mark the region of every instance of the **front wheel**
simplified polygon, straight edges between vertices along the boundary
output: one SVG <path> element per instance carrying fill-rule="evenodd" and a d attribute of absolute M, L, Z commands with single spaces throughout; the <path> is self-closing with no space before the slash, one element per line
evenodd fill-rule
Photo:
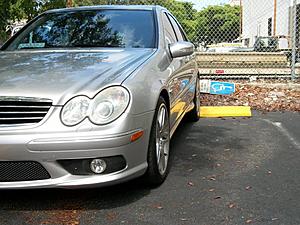
<path fill-rule="evenodd" d="M 170 130 L 169 113 L 168 108 L 164 99 L 160 97 L 157 105 L 152 125 L 149 144 L 147 160 L 148 164 L 148 168 L 146 174 L 145 173 L 146 182 L 151 185 L 159 185 L 164 182 L 169 170 L 169 160 L 170 138 Z"/>

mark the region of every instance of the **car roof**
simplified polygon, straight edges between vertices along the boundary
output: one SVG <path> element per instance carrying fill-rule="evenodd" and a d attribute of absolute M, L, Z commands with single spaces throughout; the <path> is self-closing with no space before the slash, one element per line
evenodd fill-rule
<path fill-rule="evenodd" d="M 77 7 L 65 8 L 49 10 L 44 13 L 66 12 L 82 11 L 89 10 L 99 10 L 108 9 L 127 10 L 150 10 L 148 11 L 157 10 L 163 10 L 161 9 L 168 10 L 158 5 L 97 5 L 95 6 L 85 6 Z"/>

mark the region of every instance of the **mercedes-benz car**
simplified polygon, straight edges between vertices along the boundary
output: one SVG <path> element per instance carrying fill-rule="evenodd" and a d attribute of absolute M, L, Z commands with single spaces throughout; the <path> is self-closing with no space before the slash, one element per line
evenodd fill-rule
<path fill-rule="evenodd" d="M 199 113 L 199 91 L 197 78 L 198 73 L 193 44 L 189 42 L 186 35 L 176 19 L 164 8 L 157 6 L 95 6 L 52 10 L 41 14 L 27 24 L 2 46 L 0 53 L 0 189 L 47 188 L 70 188 L 102 186 L 118 183 L 141 176 L 150 185 L 159 185 L 164 181 L 169 171 L 170 140 L 182 118 L 197 122 Z"/>

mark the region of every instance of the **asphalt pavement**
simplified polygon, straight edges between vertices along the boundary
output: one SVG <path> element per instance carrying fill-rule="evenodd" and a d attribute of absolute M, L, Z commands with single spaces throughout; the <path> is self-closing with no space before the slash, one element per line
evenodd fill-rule
<path fill-rule="evenodd" d="M 172 225 L 221 225 L 225 224 L 300 225 L 300 113 L 272 113 L 264 114 L 255 112 L 252 118 L 201 119 L 198 123 L 183 123 L 176 132 L 171 144 L 172 152 L 170 173 L 165 183 L 157 188 L 146 187 L 139 179 L 123 184 L 105 188 L 74 190 L 42 190 L 0 191 L 0 224 L 89 224 Z"/>

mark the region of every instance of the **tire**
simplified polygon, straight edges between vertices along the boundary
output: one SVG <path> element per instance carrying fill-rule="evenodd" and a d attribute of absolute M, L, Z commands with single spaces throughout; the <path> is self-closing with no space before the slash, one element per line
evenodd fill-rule
<path fill-rule="evenodd" d="M 166 103 L 164 98 L 160 97 L 157 104 L 154 117 L 152 124 L 149 143 L 147 159 L 148 164 L 148 168 L 144 176 L 145 180 L 147 184 L 153 186 L 157 186 L 163 183 L 166 178 L 169 171 L 170 133 L 169 111 Z"/>
<path fill-rule="evenodd" d="M 199 83 L 198 79 L 197 77 L 195 92 L 193 102 L 194 104 L 194 108 L 186 114 L 186 118 L 188 122 L 195 122 L 199 121 L 200 117 L 199 118 L 200 110 L 200 106 L 199 89 L 199 85 L 198 87 Z"/>

